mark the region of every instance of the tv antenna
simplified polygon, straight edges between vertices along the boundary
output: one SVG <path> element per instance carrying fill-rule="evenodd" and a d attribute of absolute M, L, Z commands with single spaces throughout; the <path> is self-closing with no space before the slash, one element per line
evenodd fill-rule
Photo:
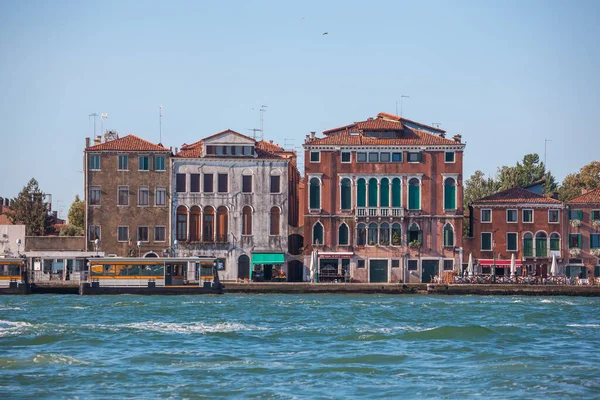
<path fill-rule="evenodd" d="M 162 146 L 162 115 L 163 117 L 162 111 L 164 107 L 161 104 L 159 107 L 159 142 Z"/>
<path fill-rule="evenodd" d="M 246 129 L 253 132 L 253 136 L 252 134 L 254 140 L 256 141 L 256 132 L 261 132 L 261 129 L 257 128 L 248 128 Z"/>
<path fill-rule="evenodd" d="M 268 111 L 266 110 L 267 106 L 265 105 L 261 105 L 260 112 L 261 136 L 261 141 L 264 137 L 264 112 Z"/>
<path fill-rule="evenodd" d="M 294 139 L 290 138 L 285 138 L 284 141 L 284 149 L 291 148 L 295 147 L 293 145 Z M 290 146 L 289 148 L 288 146 L 288 142 Z"/>
<path fill-rule="evenodd" d="M 410 98 L 410 96 L 406 95 L 401 95 L 400 98 L 401 96 L 400 105 L 401 105 L 400 112 L 400 117 L 404 116 L 403 115 L 403 99 L 406 98 Z M 397 114 L 397 109 L 396 112 Z"/>
<path fill-rule="evenodd" d="M 93 117 L 94 121 L 94 140 L 96 136 L 96 117 L 100 116 L 97 113 L 93 113 L 89 115 L 89 117 Z"/>

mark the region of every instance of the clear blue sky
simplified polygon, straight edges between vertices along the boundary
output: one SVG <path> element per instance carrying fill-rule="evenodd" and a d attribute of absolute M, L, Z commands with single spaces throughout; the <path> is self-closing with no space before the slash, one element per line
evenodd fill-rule
<path fill-rule="evenodd" d="M 83 195 L 82 157 L 85 137 L 92 135 L 89 113 L 109 113 L 104 127 L 117 130 L 121 136 L 132 133 L 153 142 L 159 141 L 158 106 L 164 104 L 163 145 L 177 147 L 228 128 L 250 135 L 248 128 L 259 128 L 259 106 L 266 105 L 264 138 L 300 147 L 305 134 L 361 120 L 383 111 L 394 113 L 401 95 L 411 96 L 404 100 L 404 116 L 425 123 L 439 122 L 450 134 L 461 133 L 467 144 L 464 172 L 466 179 L 476 168 L 493 174 L 501 164 L 512 165 L 526 153 L 538 152 L 543 159 L 544 139 L 552 139 L 548 144 L 548 166 L 559 180 L 593 160 L 599 159 L 600 139 L 600 1 L 433 1 L 429 2 L 373 1 L 232 2 L 166 1 L 0 1 L 0 122 L 3 169 L 0 179 L 0 196 L 13 198 L 31 177 L 37 177 L 43 191 L 53 194 L 54 206 L 67 210 L 76 193 Z"/>

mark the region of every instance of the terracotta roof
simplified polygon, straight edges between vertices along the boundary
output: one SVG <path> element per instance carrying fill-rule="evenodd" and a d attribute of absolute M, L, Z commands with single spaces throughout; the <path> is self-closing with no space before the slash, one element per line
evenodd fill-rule
<path fill-rule="evenodd" d="M 0 214 L 0 225 L 13 225 L 5 214 Z"/>
<path fill-rule="evenodd" d="M 102 143 L 86 148 L 85 151 L 164 151 L 170 151 L 169 149 L 152 143 L 131 134 L 124 137 L 107 142 Z"/>
<path fill-rule="evenodd" d="M 567 202 L 568 203 L 600 203 L 600 189 L 595 189 L 597 190 L 590 191 L 575 198 Z"/>
<path fill-rule="evenodd" d="M 341 131 L 349 130 L 364 131 L 392 131 L 403 130 L 405 126 L 402 122 L 407 122 L 419 126 L 441 133 L 445 133 L 445 131 L 441 129 L 417 122 L 391 114 L 383 112 L 380 112 L 376 118 L 370 118 L 364 121 L 361 121 L 335 128 L 323 131 L 324 136 Z"/>
<path fill-rule="evenodd" d="M 513 187 L 513 188 L 502 191 L 477 200 L 473 202 L 474 205 L 492 203 L 516 203 L 543 204 L 551 204 L 562 205 L 561 201 L 534 193 L 520 187 Z"/>
<path fill-rule="evenodd" d="M 277 159 L 284 158 L 274 153 L 285 150 L 276 144 L 263 141 L 259 142 L 255 142 L 255 148 L 258 158 L 263 159 Z M 180 148 L 180 151 L 174 156 L 180 158 L 198 158 L 201 156 L 205 138 L 189 145 L 185 144 Z M 229 132 L 251 140 L 254 140 L 234 131 L 226 130 L 210 136 L 207 138 L 211 138 L 224 133 Z M 205 158 L 229 158 L 236 159 L 241 157 L 232 156 L 230 157 L 224 156 L 206 155 Z"/>
<path fill-rule="evenodd" d="M 362 133 L 350 135 L 351 129 L 342 130 L 337 133 L 329 135 L 323 138 L 317 138 L 305 143 L 306 146 L 319 145 L 344 145 L 361 146 L 396 145 L 402 146 L 421 145 L 439 145 L 462 146 L 465 144 L 449 139 L 443 138 L 437 135 L 421 130 L 404 127 L 403 133 L 401 138 L 379 138 L 365 137 Z"/>
<path fill-rule="evenodd" d="M 256 146 L 257 148 L 270 152 L 283 152 L 284 150 L 282 147 L 272 142 L 273 141 L 269 142 L 262 140 L 258 142 L 257 141 Z"/>
<path fill-rule="evenodd" d="M 196 158 L 200 157 L 202 150 L 203 145 L 202 140 L 201 140 L 189 145 L 185 144 L 182 146 L 180 151 L 175 155 L 176 157 L 189 158 Z"/>

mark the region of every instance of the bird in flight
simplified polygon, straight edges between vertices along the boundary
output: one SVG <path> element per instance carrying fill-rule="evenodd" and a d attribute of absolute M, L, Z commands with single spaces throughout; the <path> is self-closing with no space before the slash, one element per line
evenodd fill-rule
<path fill-rule="evenodd" d="M 328 32 L 325 32 L 321 35 L 328 35 Z"/>

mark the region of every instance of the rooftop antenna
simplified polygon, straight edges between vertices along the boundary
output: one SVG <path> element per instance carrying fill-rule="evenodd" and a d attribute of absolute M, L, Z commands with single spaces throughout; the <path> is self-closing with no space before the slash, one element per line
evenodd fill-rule
<path fill-rule="evenodd" d="M 108 118 L 107 113 L 101 113 L 101 134 L 104 134 L 103 124 L 104 120 L 106 120 Z"/>
<path fill-rule="evenodd" d="M 159 143 L 162 144 L 162 115 L 163 117 L 162 111 L 164 107 L 161 104 L 159 107 Z"/>
<path fill-rule="evenodd" d="M 430 126 L 438 128 L 439 129 L 441 125 L 441 123 L 436 123 L 434 122 L 430 124 L 432 125 Z"/>
<path fill-rule="evenodd" d="M 285 138 L 284 141 L 284 149 L 288 148 L 292 148 L 294 147 L 293 145 L 294 139 L 290 138 Z M 290 143 L 290 147 L 288 147 L 288 143 Z"/>
<path fill-rule="evenodd" d="M 401 99 L 400 103 L 401 103 L 400 113 L 400 117 L 404 116 L 403 115 L 403 98 L 410 98 L 410 96 L 406 95 L 401 95 Z"/>
<path fill-rule="evenodd" d="M 89 115 L 89 117 L 93 117 L 94 121 L 94 139 L 96 136 L 96 117 L 99 116 L 97 113 L 93 113 Z"/>
<path fill-rule="evenodd" d="M 256 142 L 256 132 L 260 132 L 262 130 L 258 128 L 248 128 L 246 129 L 253 132 L 253 138 Z"/>
<path fill-rule="evenodd" d="M 261 105 L 260 112 L 261 134 L 261 141 L 264 137 L 264 112 L 268 111 L 266 110 L 267 106 L 265 105 Z"/>
<path fill-rule="evenodd" d="M 547 163 L 546 165 L 547 146 L 547 142 L 553 141 L 550 139 L 544 139 L 544 166 L 546 167 Z"/>

